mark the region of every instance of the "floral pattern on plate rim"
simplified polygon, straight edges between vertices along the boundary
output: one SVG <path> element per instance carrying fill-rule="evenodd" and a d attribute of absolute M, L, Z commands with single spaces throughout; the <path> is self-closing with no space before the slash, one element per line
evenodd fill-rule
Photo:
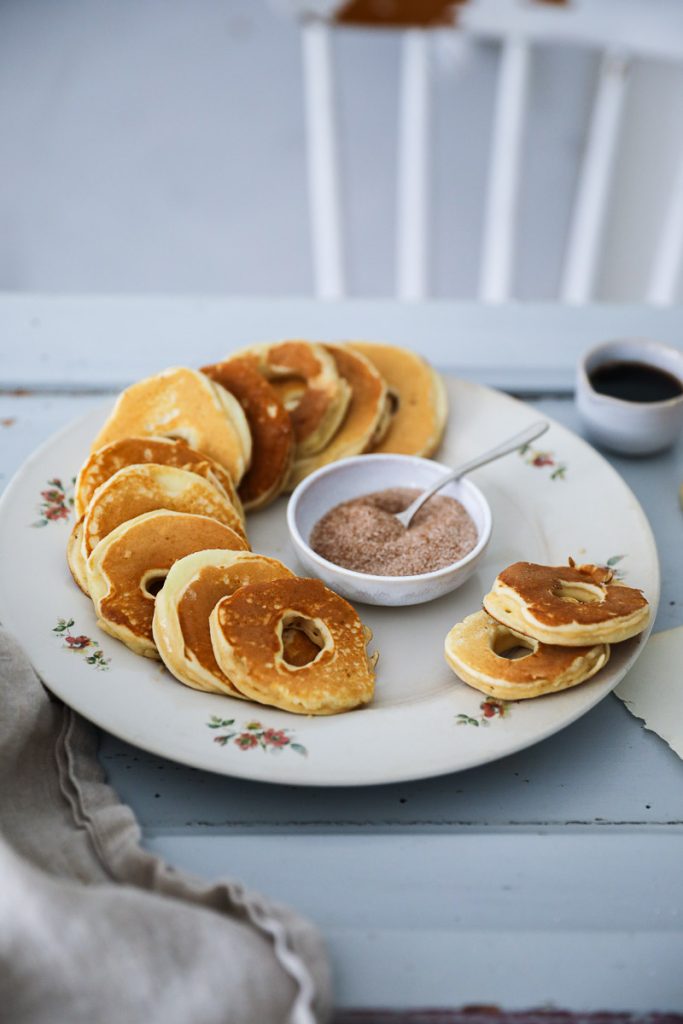
<path fill-rule="evenodd" d="M 488 727 L 491 719 L 508 717 L 510 713 L 511 702 L 491 697 L 481 702 L 480 706 L 481 716 L 475 717 L 464 713 L 460 713 L 455 717 L 456 725 L 468 725 L 476 727 L 484 726 Z"/>
<path fill-rule="evenodd" d="M 618 566 L 626 556 L 622 554 L 611 556 L 605 563 L 606 567 L 612 570 L 614 580 L 623 580 L 627 574 L 626 570 Z"/>
<path fill-rule="evenodd" d="M 30 525 L 34 527 L 45 527 L 51 522 L 68 520 L 74 504 L 73 488 L 76 477 L 71 479 L 70 487 L 65 486 L 60 478 L 53 478 L 47 481 L 46 489 L 40 491 L 41 501 L 38 508 L 39 518 Z"/>
<path fill-rule="evenodd" d="M 85 661 L 99 670 L 104 671 L 108 670 L 111 658 L 105 657 L 99 642 L 83 634 L 78 635 L 71 632 L 74 622 L 73 618 L 65 619 L 61 617 L 51 631 L 57 636 L 63 640 L 62 647 L 70 651 L 86 654 Z"/>
<path fill-rule="evenodd" d="M 227 729 L 228 731 L 215 736 L 213 741 L 221 746 L 225 746 L 230 742 L 239 749 L 243 751 L 257 748 L 274 753 L 278 753 L 287 748 L 306 758 L 308 751 L 302 744 L 295 741 L 290 729 L 275 729 L 264 726 L 259 720 L 250 720 L 243 728 L 237 727 L 235 719 L 224 719 L 216 715 L 211 715 L 210 720 L 206 724 L 209 729 Z"/>
<path fill-rule="evenodd" d="M 525 464 L 537 468 L 551 468 L 550 479 L 552 480 L 565 479 L 566 473 L 568 468 L 566 464 L 557 460 L 554 453 L 550 451 L 541 450 L 532 448 L 530 444 L 525 444 L 518 449 L 518 453 L 524 460 Z"/>
<path fill-rule="evenodd" d="M 620 565 L 627 556 L 626 554 L 620 554 L 609 557 L 606 561 L 594 560 L 590 558 L 586 558 L 586 548 L 580 548 L 580 557 L 575 557 L 574 562 L 579 565 L 585 562 L 599 566 L 611 570 L 614 580 L 619 581 L 623 580 L 628 575 L 627 570 Z"/>

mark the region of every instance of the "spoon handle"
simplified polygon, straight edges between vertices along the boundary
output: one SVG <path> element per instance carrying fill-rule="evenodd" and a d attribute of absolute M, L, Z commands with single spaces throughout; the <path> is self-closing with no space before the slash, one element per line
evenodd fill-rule
<path fill-rule="evenodd" d="M 407 528 L 415 514 L 430 497 L 448 484 L 460 478 L 466 474 L 503 456 L 538 438 L 548 429 L 549 425 L 546 421 L 537 421 L 518 433 L 483 453 L 467 461 L 436 481 L 433 485 L 423 492 L 401 513 L 396 513 L 396 517 Z"/>

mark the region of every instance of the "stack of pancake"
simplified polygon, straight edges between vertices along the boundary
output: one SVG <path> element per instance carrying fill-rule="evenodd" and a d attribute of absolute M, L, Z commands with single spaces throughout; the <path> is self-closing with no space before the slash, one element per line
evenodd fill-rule
<path fill-rule="evenodd" d="M 442 380 L 422 358 L 404 348 L 365 342 L 323 345 L 304 341 L 289 341 L 248 347 L 218 363 L 203 367 L 203 372 L 239 400 L 252 433 L 253 461 L 240 485 L 239 493 L 247 511 L 266 505 L 284 491 L 290 490 L 313 470 L 337 460 L 370 451 L 392 452 L 429 457 L 437 450 L 446 424 L 447 404 Z"/>
<path fill-rule="evenodd" d="M 264 506 L 319 466 L 369 449 L 430 455 L 438 445 L 445 425 L 446 406 L 442 382 L 425 362 L 408 351 L 374 344 L 321 345 L 297 340 L 249 348 L 201 371 L 178 367 L 139 382 L 122 392 L 77 478 L 75 501 L 76 521 L 69 540 L 67 558 L 75 581 L 94 603 L 100 627 L 143 657 L 161 658 L 176 678 L 194 688 L 250 699 L 299 713 L 331 714 L 367 703 L 374 695 L 374 658 L 366 653 L 370 635 L 351 606 L 319 581 L 298 579 L 280 562 L 249 551 L 244 512 Z"/>
<path fill-rule="evenodd" d="M 609 660 L 611 645 L 638 635 L 646 628 L 650 615 L 649 605 L 641 591 L 616 581 L 610 568 L 590 564 L 577 566 L 571 558 L 567 566 L 547 566 L 524 562 L 515 563 L 501 572 L 483 601 L 484 609 L 467 617 L 450 630 L 445 641 L 445 658 L 458 677 L 473 687 L 493 697 L 508 700 L 531 698 L 566 689 L 579 684 L 594 676 Z"/>

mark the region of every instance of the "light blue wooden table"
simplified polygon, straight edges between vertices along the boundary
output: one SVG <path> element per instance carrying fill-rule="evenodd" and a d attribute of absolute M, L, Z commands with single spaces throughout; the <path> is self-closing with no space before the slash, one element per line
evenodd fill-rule
<path fill-rule="evenodd" d="M 228 874 L 293 904 L 316 920 L 327 937 L 336 975 L 339 1007 L 460 1007 L 467 1004 L 495 1004 L 508 1010 L 548 1006 L 578 1011 L 683 1011 L 683 764 L 612 695 L 567 730 L 522 753 L 476 770 L 420 783 L 363 789 L 319 790 L 270 786 L 214 776 L 161 760 L 104 734 L 100 754 L 111 782 L 140 818 L 145 843 L 174 863 L 209 877 Z M 34 447 L 120 386 L 169 364 L 207 362 L 251 341 L 290 336 L 330 339 L 362 337 L 410 345 L 445 370 L 510 391 L 580 433 L 572 398 L 573 370 L 580 351 L 601 340 L 623 335 L 652 337 L 683 347 L 683 309 L 659 311 L 642 307 L 563 308 L 556 306 L 491 307 L 440 303 L 399 306 L 391 301 L 324 304 L 307 301 L 7 296 L 0 298 L 0 482 L 3 486 Z M 683 522 L 676 491 L 683 480 L 683 449 L 647 460 L 610 459 L 637 494 L 653 526 L 662 564 L 664 586 L 656 630 L 683 624 Z M 595 515 L 608 515 L 595 494 Z"/>

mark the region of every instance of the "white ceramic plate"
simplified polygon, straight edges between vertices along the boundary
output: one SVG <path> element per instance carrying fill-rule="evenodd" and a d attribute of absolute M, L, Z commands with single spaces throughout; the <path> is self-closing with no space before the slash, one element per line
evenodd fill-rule
<path fill-rule="evenodd" d="M 380 651 L 375 701 L 368 708 L 337 716 L 312 719 L 229 698 L 201 693 L 179 684 L 157 663 L 137 656 L 98 629 L 90 602 L 73 584 L 65 562 L 70 484 L 109 408 L 88 415 L 50 440 L 29 459 L 10 485 L 0 506 L 0 619 L 15 634 L 49 688 L 87 718 L 130 743 L 171 759 L 215 772 L 263 781 L 318 786 L 375 784 L 422 778 L 461 770 L 502 757 L 544 739 L 580 717 L 615 687 L 642 649 L 646 636 L 615 647 L 609 664 L 590 682 L 555 695 L 509 704 L 491 701 L 459 681 L 444 662 L 443 641 L 451 625 L 476 609 L 499 570 L 518 559 L 561 565 L 570 554 L 578 560 L 613 564 L 626 582 L 643 589 L 655 612 L 659 596 L 659 573 L 654 539 L 639 503 L 615 471 L 587 444 L 556 423 L 541 440 L 541 450 L 513 454 L 471 475 L 492 504 L 493 537 L 479 571 L 460 589 L 435 602 L 407 608 L 357 607 L 362 618 L 374 631 L 373 646 Z M 498 392 L 453 379 L 449 381 L 450 412 L 448 434 L 439 453 L 440 461 L 451 465 L 470 457 L 538 418 L 536 411 Z M 248 530 L 253 548 L 297 568 L 285 521 L 285 500 L 249 517 Z"/>

